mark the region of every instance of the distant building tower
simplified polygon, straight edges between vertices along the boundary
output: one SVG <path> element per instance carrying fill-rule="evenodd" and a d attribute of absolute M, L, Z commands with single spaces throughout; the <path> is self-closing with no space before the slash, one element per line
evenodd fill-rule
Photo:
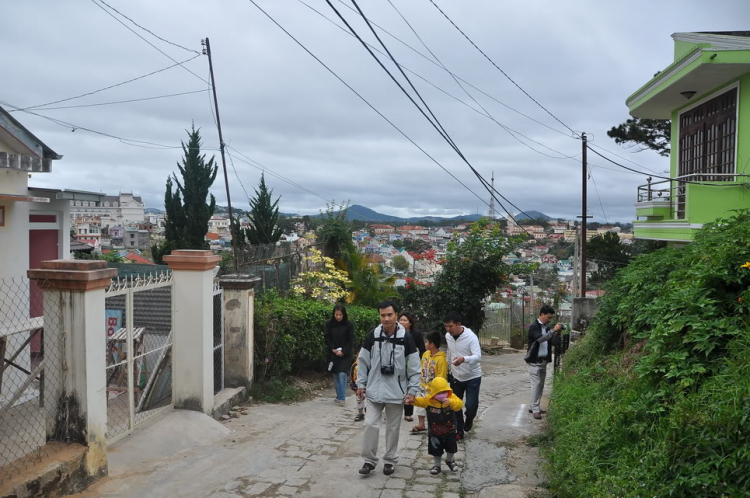
<path fill-rule="evenodd" d="M 489 207 L 489 211 L 488 215 L 490 219 L 495 220 L 497 219 L 497 213 L 495 207 L 495 199 L 493 194 L 491 193 L 490 203 Z M 491 181 L 491 185 L 493 192 L 494 190 L 494 170 L 492 173 Z"/>

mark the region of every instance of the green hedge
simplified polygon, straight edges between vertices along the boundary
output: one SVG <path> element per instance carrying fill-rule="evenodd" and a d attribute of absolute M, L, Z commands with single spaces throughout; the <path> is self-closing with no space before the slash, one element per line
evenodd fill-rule
<path fill-rule="evenodd" d="M 307 369 L 324 370 L 327 355 L 324 340 L 324 323 L 331 317 L 333 305 L 319 301 L 295 297 L 281 297 L 273 292 L 267 292 L 255 302 L 254 343 L 256 374 L 259 378 L 278 376 L 294 373 Z M 376 309 L 353 305 L 346 305 L 348 317 L 354 323 L 355 333 L 355 345 L 360 345 L 366 334 L 379 324 L 379 316 Z"/>
<path fill-rule="evenodd" d="M 567 354 L 562 373 L 556 376 L 549 413 L 550 444 L 547 448 L 550 484 L 559 497 L 750 497 L 750 269 L 741 266 L 750 259 L 750 217 L 744 213 L 705 226 L 693 243 L 681 249 L 666 249 L 637 258 L 610 282 L 589 335 Z"/>

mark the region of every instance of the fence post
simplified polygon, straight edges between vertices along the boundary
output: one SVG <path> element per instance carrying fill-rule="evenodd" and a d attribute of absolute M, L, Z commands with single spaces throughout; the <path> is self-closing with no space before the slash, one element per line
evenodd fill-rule
<path fill-rule="evenodd" d="M 248 275 L 228 275 L 220 278 L 220 285 L 224 291 L 224 356 L 225 386 L 230 387 L 250 387 L 253 380 L 254 330 L 254 286 L 261 279 Z"/>
<path fill-rule="evenodd" d="M 106 377 L 105 289 L 117 273 L 117 269 L 109 269 L 104 261 L 53 260 L 42 262 L 40 269 L 28 270 L 28 278 L 35 280 L 44 293 L 44 324 L 46 337 L 58 337 L 61 355 L 45 355 L 44 395 L 48 438 L 80 443 L 86 446 L 85 470 L 89 477 L 95 478 L 106 474 L 108 465 L 106 433 L 107 421 Z"/>
<path fill-rule="evenodd" d="M 173 399 L 175 408 L 199 411 L 211 415 L 213 408 L 214 371 L 213 364 L 213 279 L 215 266 L 221 261 L 221 257 L 208 250 L 176 250 L 163 258 L 173 272 L 174 319 L 173 326 Z"/>

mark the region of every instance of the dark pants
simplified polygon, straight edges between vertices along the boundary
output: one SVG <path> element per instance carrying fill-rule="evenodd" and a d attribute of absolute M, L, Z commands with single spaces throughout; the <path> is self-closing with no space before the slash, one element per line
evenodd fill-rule
<path fill-rule="evenodd" d="M 472 424 L 478 410 L 479 400 L 479 393 L 481 382 L 481 376 L 467 381 L 459 381 L 454 378 L 451 382 L 451 388 L 456 396 L 464 400 L 465 418 L 463 411 L 456 413 L 457 430 L 459 434 L 463 435 L 465 423 Z"/>
<path fill-rule="evenodd" d="M 404 405 L 404 413 L 405 417 L 409 417 L 413 416 L 414 408 L 414 406 L 412 405 Z"/>

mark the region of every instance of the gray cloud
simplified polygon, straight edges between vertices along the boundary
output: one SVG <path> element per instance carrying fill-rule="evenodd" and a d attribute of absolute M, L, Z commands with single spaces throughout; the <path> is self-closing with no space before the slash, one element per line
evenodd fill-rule
<path fill-rule="evenodd" d="M 463 188 L 409 143 L 247 2 L 111 1 L 112 5 L 161 36 L 199 51 L 201 37 L 211 37 L 225 139 L 232 147 L 325 198 L 361 204 L 394 215 L 455 214 L 488 210 L 485 204 Z M 698 0 L 654 2 L 497 2 L 488 0 L 458 3 L 441 0 L 437 3 L 516 81 L 573 129 L 590 133 L 595 143 L 656 171 L 668 169 L 668 160 L 647 152 L 633 154 L 608 140 L 605 130 L 627 118 L 626 98 L 672 60 L 671 32 L 738 29 L 750 12 L 745 0 L 721 0 L 709 5 Z M 497 99 L 563 133 L 557 133 L 514 112 L 470 88 L 470 93 L 501 123 L 573 159 L 554 159 L 535 153 L 492 122 L 415 77 L 413 81 L 465 154 L 485 177 L 495 172 L 497 188 L 519 208 L 570 218 L 580 214 L 580 143 L 563 127 L 521 93 L 464 40 L 426 0 L 392 0 L 447 67 Z M 133 191 L 143 196 L 150 206 L 161 207 L 165 180 L 181 157 L 180 142 L 193 121 L 201 129 L 207 155 L 217 154 L 218 138 L 209 107 L 208 93 L 102 107 L 37 111 L 42 114 L 113 135 L 174 146 L 165 150 L 128 146 L 116 140 L 60 126 L 31 114 L 16 113 L 17 118 L 65 158 L 55 164 L 52 175 L 35 175 L 31 184 L 108 192 Z M 5 68 L 0 99 L 19 106 L 33 105 L 89 91 L 152 71 L 173 63 L 88 1 L 66 2 L 6 2 L 0 22 Z M 295 0 L 258 0 L 261 5 L 399 127 L 486 201 L 490 198 L 461 161 L 354 40 Z M 589 185 L 589 206 L 596 220 L 632 220 L 636 186 L 645 182 L 644 176 L 628 173 L 590 154 L 594 182 Z M 207 84 L 178 67 L 148 78 L 66 104 L 104 102 L 204 89 Z M 386 35 L 383 39 L 402 63 L 471 106 L 477 107 L 445 72 Z M 371 18 L 422 52 L 426 52 L 386 1 L 360 0 L 360 5 Z M 282 198 L 282 211 L 316 213 L 325 203 L 320 199 L 270 176 L 266 180 Z M 237 174 L 250 194 L 261 174 L 259 170 L 235 159 Z M 230 165 L 229 178 L 234 204 L 247 208 L 247 198 Z M 129 26 L 179 61 L 191 55 Z M 376 43 L 360 19 L 334 2 L 369 42 Z M 203 79 L 209 74 L 205 56 L 186 64 Z M 323 0 L 305 0 L 329 17 L 334 16 Z M 226 202 L 222 179 L 212 189 L 219 202 Z M 536 144 L 526 143 L 547 155 L 559 155 Z"/>

